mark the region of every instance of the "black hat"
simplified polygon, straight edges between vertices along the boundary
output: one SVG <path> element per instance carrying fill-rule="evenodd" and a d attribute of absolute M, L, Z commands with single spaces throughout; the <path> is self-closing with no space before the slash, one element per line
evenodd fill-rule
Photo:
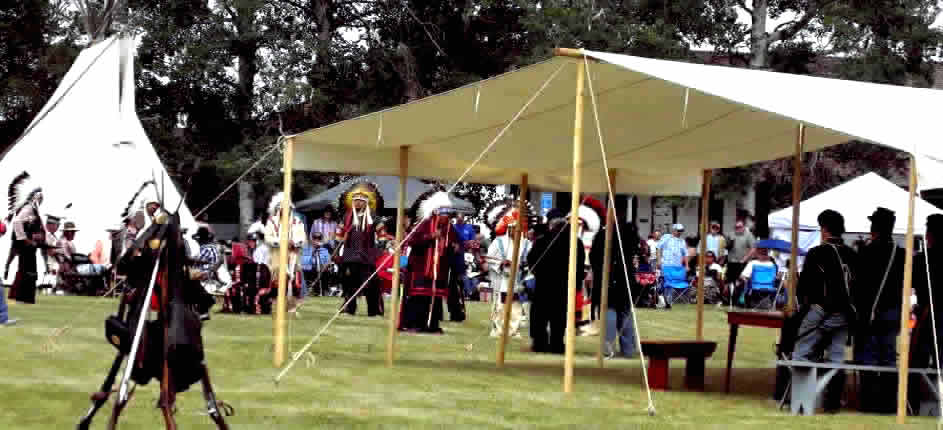
<path fill-rule="evenodd" d="M 943 232 L 943 214 L 933 214 L 927 217 L 926 224 L 927 232 L 937 234 Z"/>
<path fill-rule="evenodd" d="M 547 212 L 546 217 L 548 222 L 555 219 L 561 218 L 565 216 L 565 213 L 561 210 L 556 208 L 552 208 L 554 209 L 551 209 Z"/>
<path fill-rule="evenodd" d="M 868 219 L 873 222 L 877 222 L 879 223 L 883 222 L 893 224 L 896 219 L 895 212 L 883 207 L 878 207 L 872 215 L 868 216 Z"/>
<path fill-rule="evenodd" d="M 212 241 L 214 237 L 212 233 L 210 232 L 208 228 L 204 227 L 199 227 L 196 233 L 193 234 L 192 238 L 198 242 L 207 242 Z"/>

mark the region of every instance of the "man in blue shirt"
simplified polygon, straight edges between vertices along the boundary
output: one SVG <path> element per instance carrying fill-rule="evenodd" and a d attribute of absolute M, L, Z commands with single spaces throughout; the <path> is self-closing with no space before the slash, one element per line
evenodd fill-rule
<path fill-rule="evenodd" d="M 660 269 L 666 278 L 671 274 L 677 274 L 681 277 L 686 277 L 687 257 L 687 245 L 685 241 L 681 236 L 684 231 L 684 225 L 675 223 L 672 227 L 672 234 L 663 238 L 658 247 L 657 260 L 657 265 Z M 666 304 L 666 308 L 670 308 L 673 301 L 673 295 L 674 291 L 677 287 L 666 285 L 664 289 L 664 293 Z M 672 277 L 672 280 L 679 281 L 679 279 Z"/>

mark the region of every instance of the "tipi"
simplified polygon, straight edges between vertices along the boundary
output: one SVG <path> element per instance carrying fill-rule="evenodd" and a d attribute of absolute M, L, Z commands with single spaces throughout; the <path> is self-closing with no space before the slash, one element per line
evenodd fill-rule
<path fill-rule="evenodd" d="M 121 213 L 137 190 L 145 181 L 154 179 L 168 209 L 173 211 L 182 199 L 148 138 L 136 113 L 133 58 L 134 41 L 126 36 L 115 35 L 92 44 L 82 51 L 50 99 L 18 140 L 0 156 L 0 186 L 4 193 L 14 177 L 25 171 L 43 188 L 44 200 L 41 211 L 75 221 L 80 230 L 76 238 L 76 251 L 86 253 L 92 250 L 96 241 L 106 234 L 105 229 L 119 222 Z M 194 232 L 196 223 L 189 209 L 182 203 L 180 210 L 183 226 Z M 5 263 L 10 249 L 10 233 L 0 239 L 0 263 Z M 4 204 L 0 212 L 5 218 L 7 210 Z"/>

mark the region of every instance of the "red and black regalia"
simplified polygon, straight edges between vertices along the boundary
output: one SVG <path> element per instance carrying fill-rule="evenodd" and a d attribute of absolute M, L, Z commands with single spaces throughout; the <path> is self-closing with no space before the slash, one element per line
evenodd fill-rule
<path fill-rule="evenodd" d="M 34 305 L 35 301 L 38 272 L 36 262 L 36 253 L 39 247 L 44 247 L 46 243 L 46 234 L 39 208 L 42 201 L 42 189 L 32 181 L 28 173 L 24 171 L 13 180 L 9 187 L 8 193 L 9 201 L 9 213 L 6 220 L 11 221 L 13 233 L 11 248 L 11 257 L 16 254 L 18 262 L 16 276 L 9 292 L 9 299 Z"/>
<path fill-rule="evenodd" d="M 451 263 L 461 251 L 457 233 L 451 223 L 450 215 L 455 205 L 448 193 L 439 189 L 434 189 L 419 198 L 412 209 L 415 219 L 419 220 L 403 246 L 411 247 L 406 283 L 406 297 L 403 309 L 404 314 L 401 320 L 401 329 L 419 332 L 442 333 L 439 323 L 443 318 L 443 300 L 449 297 L 449 283 L 451 278 L 458 278 L 460 273 L 452 273 L 453 266 Z"/>
<path fill-rule="evenodd" d="M 376 259 L 382 251 L 377 248 L 377 233 L 375 223 L 376 213 L 383 207 L 383 199 L 375 185 L 365 182 L 358 182 L 340 196 L 339 207 L 347 207 L 343 223 L 339 226 L 335 237 L 341 247 L 336 258 L 339 262 L 344 302 L 348 304 L 344 310 L 351 315 L 356 315 L 358 289 L 366 296 L 368 316 L 383 316 L 383 304 L 379 282 L 371 277 L 375 269 Z"/>

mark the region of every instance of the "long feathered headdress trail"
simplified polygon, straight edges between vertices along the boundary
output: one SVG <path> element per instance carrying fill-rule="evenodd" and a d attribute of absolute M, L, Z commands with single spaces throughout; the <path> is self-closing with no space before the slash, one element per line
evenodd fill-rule
<path fill-rule="evenodd" d="M 135 203 L 144 191 L 149 185 L 153 185 L 156 189 L 156 182 L 153 180 L 145 181 L 129 201 L 126 207 L 121 215 L 121 219 L 124 220 L 131 215 L 131 211 L 135 208 Z"/>
<path fill-rule="evenodd" d="M 31 176 L 25 171 L 16 176 L 10 184 L 8 190 L 8 213 L 6 218 L 8 222 L 24 207 L 31 201 L 35 194 L 41 192 L 41 188 L 37 185 L 33 183 Z"/>

